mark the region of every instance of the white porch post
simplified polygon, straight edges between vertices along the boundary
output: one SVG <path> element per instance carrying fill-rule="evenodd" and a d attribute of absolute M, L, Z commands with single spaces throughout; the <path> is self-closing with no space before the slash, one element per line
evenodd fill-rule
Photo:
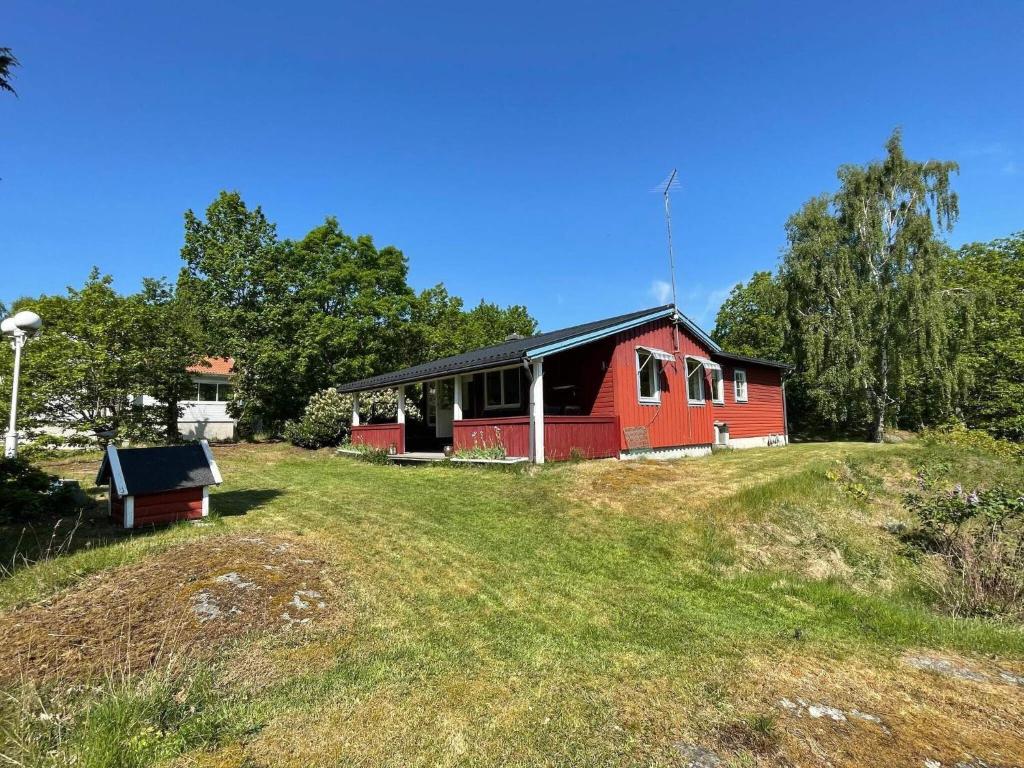
<path fill-rule="evenodd" d="M 406 396 L 405 385 L 400 385 L 397 389 L 397 423 L 404 424 L 406 420 Z"/>
<path fill-rule="evenodd" d="M 463 419 L 463 406 L 462 375 L 455 375 L 453 381 L 453 421 L 459 421 Z"/>
<path fill-rule="evenodd" d="M 543 359 L 532 362 L 532 380 L 530 386 L 530 459 L 535 463 L 540 464 L 545 462 L 544 443 L 544 405 L 543 382 Z"/>
<path fill-rule="evenodd" d="M 352 426 L 357 426 L 360 424 L 359 409 L 359 392 L 352 394 L 352 417 L 351 422 Z"/>

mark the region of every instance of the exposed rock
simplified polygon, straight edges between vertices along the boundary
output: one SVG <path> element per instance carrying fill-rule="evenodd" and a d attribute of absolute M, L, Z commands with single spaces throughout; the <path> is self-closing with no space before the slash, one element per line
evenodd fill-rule
<path fill-rule="evenodd" d="M 805 714 L 814 719 L 827 719 L 837 722 L 844 722 L 851 718 L 871 723 L 880 727 L 884 732 L 889 733 L 888 729 L 879 716 L 863 712 L 856 708 L 845 710 L 827 704 L 809 702 L 799 697 L 795 702 L 787 698 L 783 698 L 778 702 L 779 706 L 797 717 L 803 717 Z"/>
<path fill-rule="evenodd" d="M 215 582 L 229 584 L 237 589 L 247 589 L 258 588 L 254 582 L 245 580 L 239 573 L 233 571 L 224 574 L 216 578 Z"/>
<path fill-rule="evenodd" d="M 909 665 L 920 670 L 928 671 L 947 676 L 975 682 L 985 682 L 989 680 L 989 676 L 984 673 L 966 667 L 958 666 L 945 659 L 925 656 L 908 656 L 903 659 Z"/>
<path fill-rule="evenodd" d="M 678 742 L 673 745 L 677 751 L 681 754 L 684 760 L 683 764 L 684 768 L 720 768 L 723 764 L 720 758 L 712 752 L 698 745 Z"/>

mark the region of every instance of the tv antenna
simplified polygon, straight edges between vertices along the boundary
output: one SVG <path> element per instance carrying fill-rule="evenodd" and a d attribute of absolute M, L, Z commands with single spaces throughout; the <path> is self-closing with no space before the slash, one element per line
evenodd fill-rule
<path fill-rule="evenodd" d="M 667 234 L 667 241 L 670 270 L 671 289 L 673 310 L 678 313 L 673 242 L 670 197 L 671 190 L 679 187 L 677 169 L 673 168 L 666 181 L 660 185 L 664 203 Z M 673 317 L 675 353 L 678 354 L 679 348 L 678 325 Z"/>

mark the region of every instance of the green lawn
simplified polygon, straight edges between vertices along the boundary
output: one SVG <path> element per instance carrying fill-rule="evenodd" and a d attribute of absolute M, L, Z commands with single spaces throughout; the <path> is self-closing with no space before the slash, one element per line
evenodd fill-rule
<path fill-rule="evenodd" d="M 739 452 L 676 462 L 592 462 L 516 472 L 464 468 L 375 466 L 325 452 L 307 453 L 283 445 L 226 447 L 216 451 L 226 482 L 212 497 L 213 525 L 182 526 L 123 539 L 99 524 L 83 524 L 66 553 L 16 570 L 0 583 L 0 606 L 11 615 L 121 566 L 127 573 L 182 542 L 197 549 L 224 536 L 278 536 L 326 563 L 322 576 L 334 589 L 324 613 L 302 627 L 264 628 L 231 637 L 193 665 L 187 651 L 153 669 L 112 675 L 94 691 L 56 692 L 76 675 L 34 683 L 27 668 L 4 714 L 9 755 L 27 764 L 63 764 L 76 754 L 81 765 L 540 765 L 686 765 L 693 744 L 714 751 L 725 764 L 815 764 L 820 751 L 840 766 L 886 755 L 891 762 L 977 757 L 1010 763 L 1024 759 L 1021 688 L 969 683 L 912 669 L 900 660 L 908 653 L 925 652 L 981 669 L 1022 670 L 1024 634 L 1018 625 L 944 617 L 933 606 L 934 564 L 910 554 L 884 524 L 903 518 L 900 500 L 921 465 L 950 481 L 1024 484 L 1020 467 L 994 458 L 921 446 L 828 443 Z M 880 716 L 881 726 L 793 718 L 777 702 L 797 697 Z M 70 718 L 60 729 L 38 714 L 47 706 Z M 64 466 L 62 472 L 86 476 L 87 466 Z M 1002 727 L 988 720 L 998 710 Z"/>

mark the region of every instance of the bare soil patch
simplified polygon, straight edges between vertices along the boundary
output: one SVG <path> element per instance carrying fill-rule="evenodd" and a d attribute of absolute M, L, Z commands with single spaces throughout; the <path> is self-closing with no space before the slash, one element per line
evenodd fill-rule
<path fill-rule="evenodd" d="M 341 595 L 324 562 L 303 539 L 276 535 L 228 535 L 206 537 L 173 547 L 140 562 L 91 576 L 45 601 L 0 615 L 0 679 L 88 678 L 113 670 L 142 671 L 159 662 L 208 656 L 226 644 L 249 633 L 285 630 L 324 622 L 333 616 Z"/>

